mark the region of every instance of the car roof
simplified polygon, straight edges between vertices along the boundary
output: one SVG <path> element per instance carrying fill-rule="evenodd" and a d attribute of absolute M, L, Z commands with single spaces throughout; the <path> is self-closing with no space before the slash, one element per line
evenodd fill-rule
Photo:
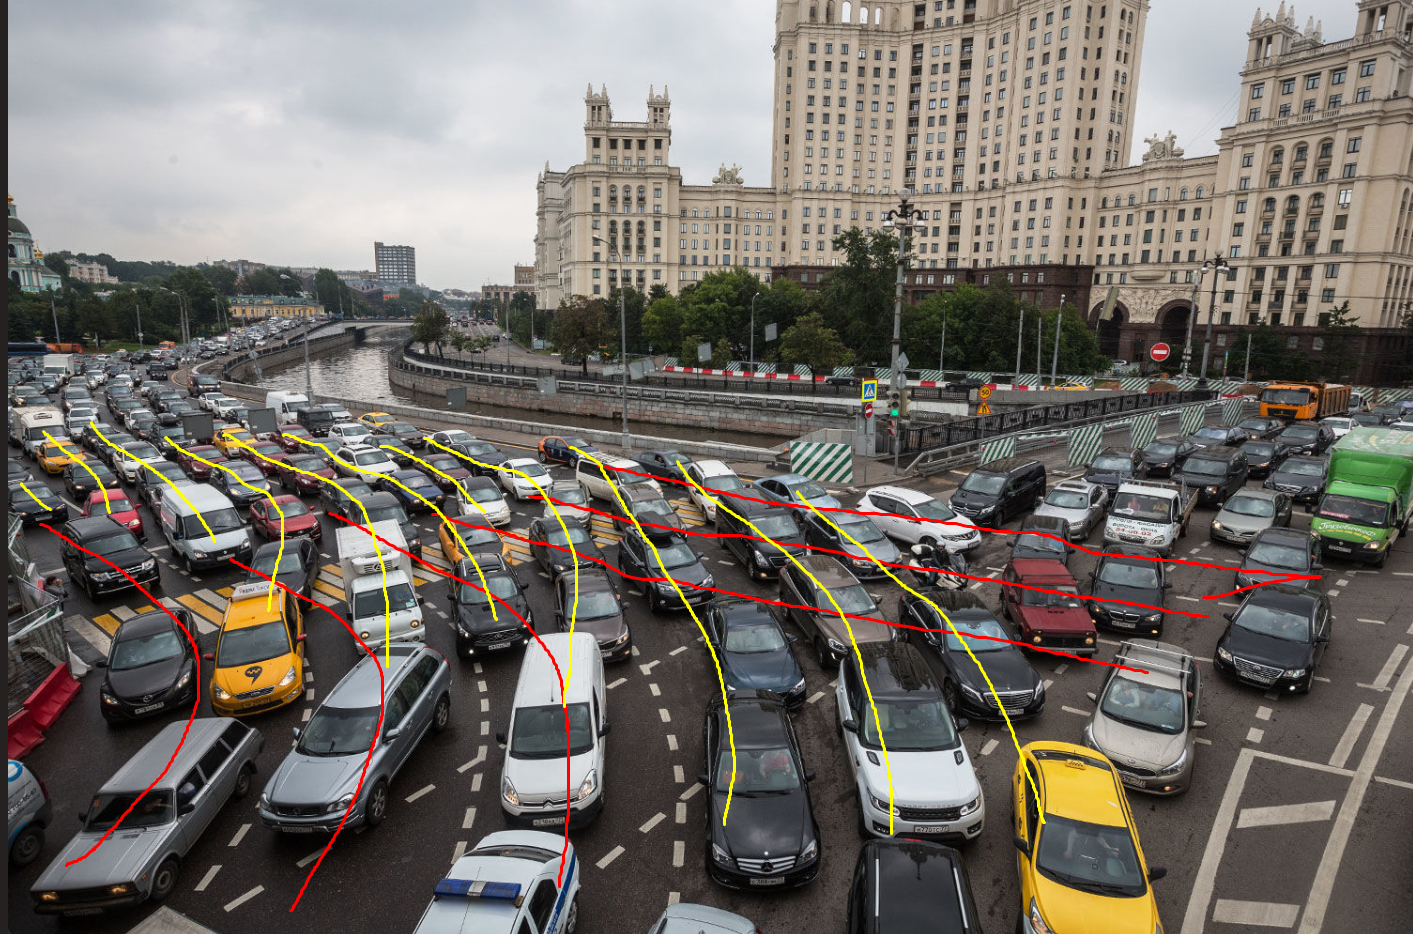
<path fill-rule="evenodd" d="M 1196 667 L 1195 658 L 1191 653 L 1179 646 L 1154 640 L 1144 640 L 1134 639 L 1121 644 L 1115 659 L 1133 667 L 1143 669 L 1143 672 L 1125 671 L 1124 677 L 1144 683 L 1181 688 L 1185 672 Z"/>
<path fill-rule="evenodd" d="M 1078 479 L 1071 479 L 1058 482 L 1051 488 L 1051 492 L 1058 490 L 1071 490 L 1085 493 L 1089 493 L 1096 489 L 1098 485 L 1089 481 Z"/>
<path fill-rule="evenodd" d="M 1242 455 L 1243 451 L 1240 448 L 1221 446 L 1219 447 L 1204 447 L 1192 453 L 1188 461 L 1205 459 L 1230 460 Z"/>
<path fill-rule="evenodd" d="M 1281 543 L 1300 544 L 1308 544 L 1312 537 L 1310 533 L 1303 530 L 1278 527 L 1263 529 L 1257 536 L 1256 541 L 1276 541 Z"/>
<path fill-rule="evenodd" d="M 716 599 L 713 604 L 713 608 L 719 612 L 727 624 L 744 620 L 761 620 L 768 618 L 775 621 L 774 614 L 765 606 L 755 600 L 735 598 Z"/>
<path fill-rule="evenodd" d="M 594 568 L 581 568 L 578 573 L 577 584 L 580 593 L 591 591 L 605 591 L 616 592 L 613 582 L 605 570 Z M 571 573 L 563 573 L 556 580 L 556 589 L 561 592 L 567 592 L 571 600 L 576 584 L 575 575 Z"/>
<path fill-rule="evenodd" d="M 99 790 L 99 794 L 139 791 L 156 782 L 155 789 L 172 790 L 232 722 L 228 717 L 202 717 L 188 721 L 179 720 L 169 723 L 105 781 Z"/>
<path fill-rule="evenodd" d="M 551 704 L 587 702 L 594 692 L 595 673 L 603 670 L 597 641 L 592 634 L 581 630 L 571 633 L 567 632 L 545 633 L 538 640 L 545 650 L 528 652 L 523 657 L 513 703 L 514 708 Z M 574 653 L 581 662 L 572 671 L 568 668 L 571 640 L 574 647 Z M 568 673 L 565 684 L 567 698 L 561 698 L 560 677 L 556 670 L 556 663 L 559 671 Z M 586 659 L 590 661 L 587 665 L 581 663 Z"/>
<path fill-rule="evenodd" d="M 941 688 L 920 651 L 909 642 L 871 642 L 857 645 L 858 655 L 850 657 L 849 665 L 857 671 L 860 661 L 873 697 L 904 697 L 921 693 L 933 693 L 940 696 Z"/>
<path fill-rule="evenodd" d="M 1073 576 L 1062 562 L 1056 559 L 1023 558 L 1012 560 L 1011 565 L 1018 576 L 1025 577 L 1042 577 L 1063 578 L 1073 583 Z"/>
<path fill-rule="evenodd" d="M 68 521 L 67 526 L 70 537 L 85 539 L 127 531 L 125 526 L 105 514 L 103 515 L 78 518 Z"/>
<path fill-rule="evenodd" d="M 836 559 L 828 555 L 811 554 L 796 557 L 796 561 L 826 589 L 832 589 L 831 582 L 836 586 L 849 586 L 857 583 L 857 579 Z"/>
<path fill-rule="evenodd" d="M 1141 561 L 1151 561 L 1158 557 L 1155 550 L 1143 546 L 1119 543 L 1107 546 L 1107 551 L 1100 558 L 1101 563 L 1120 559 L 1127 563 L 1135 563 Z"/>
<path fill-rule="evenodd" d="M 732 696 L 730 700 L 730 717 L 732 741 L 737 749 L 770 748 L 789 744 L 787 726 L 788 714 L 784 704 L 779 701 L 756 696 Z M 710 716 L 716 718 L 723 734 L 726 722 L 725 711 L 721 699 L 716 697 L 710 709 Z"/>
<path fill-rule="evenodd" d="M 377 650 L 376 656 L 365 656 L 351 669 L 344 676 L 324 699 L 322 706 L 345 708 L 363 707 L 375 705 L 379 696 L 379 664 L 383 665 L 382 687 L 385 692 L 390 691 L 402 669 L 421 656 L 422 652 L 435 652 L 428 647 L 415 643 L 392 643 Z M 385 649 L 388 657 L 384 662 Z"/>
<path fill-rule="evenodd" d="M 1031 514 L 1026 517 L 1021 526 L 1021 531 L 1040 530 L 1058 531 L 1065 534 L 1068 530 L 1068 522 L 1063 518 L 1046 514 Z"/>
<path fill-rule="evenodd" d="M 120 637 L 127 638 L 146 636 L 165 631 L 173 630 L 175 626 L 170 616 L 161 610 L 153 610 L 148 612 L 136 614 L 120 624 L 114 636 L 114 642 Z M 177 613 L 179 608 L 175 607 L 169 607 L 172 613 Z M 194 639 L 196 634 L 192 633 Z"/>
<path fill-rule="evenodd" d="M 869 903 L 877 926 L 867 930 L 890 931 L 955 930 L 951 920 L 965 916 L 969 922 L 965 930 L 976 930 L 980 919 L 970 917 L 961 903 L 962 865 L 961 855 L 950 847 L 931 841 L 892 838 L 886 840 L 870 839 L 861 850 L 859 860 L 865 863 L 865 873 L 874 877 L 874 884 L 866 886 L 866 892 L 872 894 Z"/>
<path fill-rule="evenodd" d="M 1270 490 L 1257 488 L 1242 488 L 1234 492 L 1231 498 L 1238 496 L 1274 501 L 1278 496 L 1286 495 L 1274 490 Z M 1227 504 L 1223 504 L 1223 509 Z"/>
<path fill-rule="evenodd" d="M 1127 817 L 1120 801 L 1121 796 L 1112 767 L 1101 753 L 1069 743 L 1053 742 L 1036 742 L 1023 747 L 1036 755 L 1044 789 L 1046 812 L 1061 817 L 1107 826 L 1127 826 Z"/>

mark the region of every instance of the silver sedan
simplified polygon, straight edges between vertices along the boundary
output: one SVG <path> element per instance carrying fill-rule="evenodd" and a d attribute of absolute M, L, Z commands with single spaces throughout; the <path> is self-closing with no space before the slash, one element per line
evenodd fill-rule
<path fill-rule="evenodd" d="M 1227 500 L 1211 522 L 1210 539 L 1246 546 L 1261 532 L 1269 528 L 1290 526 L 1293 500 L 1289 493 L 1266 490 L 1244 490 L 1239 491 Z"/>
<path fill-rule="evenodd" d="M 1104 487 L 1084 480 L 1069 480 L 1058 483 L 1047 495 L 1042 503 L 1033 513 L 1038 516 L 1050 516 L 1063 520 L 1067 525 L 1069 539 L 1073 541 L 1085 541 L 1093 529 L 1104 522 L 1108 494 Z"/>

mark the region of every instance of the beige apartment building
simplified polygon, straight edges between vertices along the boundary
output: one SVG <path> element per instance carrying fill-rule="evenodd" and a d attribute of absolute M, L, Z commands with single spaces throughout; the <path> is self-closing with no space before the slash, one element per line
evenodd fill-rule
<path fill-rule="evenodd" d="M 110 274 L 104 264 L 97 262 L 83 262 L 75 260 L 69 260 L 69 273 L 71 277 L 78 281 L 90 284 L 118 284 L 118 278 Z"/>
<path fill-rule="evenodd" d="M 585 161 L 558 173 L 547 167 L 538 180 L 535 292 L 543 308 L 571 294 L 605 294 L 624 276 L 638 286 L 677 290 L 707 270 L 729 266 L 827 268 L 840 262 L 832 237 L 853 225 L 873 230 L 906 193 L 927 223 L 914 237 L 917 269 L 1094 265 L 1089 314 L 1111 356 L 1136 360 L 1158 339 L 1182 343 L 1202 260 L 1219 255 L 1231 266 L 1215 292 L 1218 342 L 1258 320 L 1293 328 L 1292 338 L 1313 351 L 1319 317 L 1346 299 L 1363 327 L 1393 329 L 1413 296 L 1413 40 L 1413 0 L 1361 0 L 1353 38 L 1327 44 L 1313 21 L 1300 30 L 1284 5 L 1251 21 L 1236 124 L 1222 130 L 1216 155 L 1187 159 L 1171 134 L 1136 139 L 1134 115 L 1148 5 L 1144 0 L 941 0 L 850 3 L 831 0 L 777 0 L 772 163 L 767 186 L 746 188 L 737 169 L 724 169 L 711 185 L 686 185 L 670 162 L 669 99 L 649 91 L 646 123 L 614 122 L 606 90 L 586 95 Z M 1213 281 L 1202 279 L 1199 323 L 1205 324 Z M 1389 332 L 1378 353 L 1393 354 L 1400 338 Z"/>

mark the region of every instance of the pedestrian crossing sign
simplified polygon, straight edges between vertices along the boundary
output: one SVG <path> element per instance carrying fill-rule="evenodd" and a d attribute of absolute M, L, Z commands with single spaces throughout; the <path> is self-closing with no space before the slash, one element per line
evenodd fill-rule
<path fill-rule="evenodd" d="M 978 407 L 976 414 L 979 415 L 989 415 L 993 414 L 989 404 L 985 402 L 981 402 Z"/>
<path fill-rule="evenodd" d="M 861 382 L 862 403 L 870 403 L 876 401 L 877 396 L 878 382 L 876 379 L 866 379 Z"/>

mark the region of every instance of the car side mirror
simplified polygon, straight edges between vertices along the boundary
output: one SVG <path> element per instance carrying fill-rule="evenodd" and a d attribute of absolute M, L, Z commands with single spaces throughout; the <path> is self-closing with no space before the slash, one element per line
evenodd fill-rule
<path fill-rule="evenodd" d="M 697 776 L 697 782 L 702 785 L 710 785 L 710 780 L 708 774 L 702 773 Z"/>
<path fill-rule="evenodd" d="M 1097 572 L 1091 570 L 1088 575 L 1091 580 L 1097 580 Z"/>
<path fill-rule="evenodd" d="M 1234 614 L 1229 612 L 1222 614 L 1224 618 L 1230 621 L 1234 620 Z"/>
<path fill-rule="evenodd" d="M 507 735 L 503 732 L 497 732 L 495 735 L 496 742 L 501 745 L 507 745 Z"/>
<path fill-rule="evenodd" d="M 195 802 L 188 801 L 180 805 L 178 811 L 178 816 L 184 816 L 195 811 Z"/>
<path fill-rule="evenodd" d="M 1170 582 L 1164 582 L 1162 586 L 1164 590 L 1172 589 L 1174 585 Z"/>
<path fill-rule="evenodd" d="M 798 637 L 792 633 L 787 633 L 786 636 L 788 642 L 792 644 L 796 643 L 798 641 Z"/>
<path fill-rule="evenodd" d="M 77 816 L 81 826 L 86 824 L 86 814 L 81 812 Z"/>
<path fill-rule="evenodd" d="M 417 598 L 417 604 L 422 605 L 426 603 L 426 599 L 424 595 L 418 593 Z"/>
<path fill-rule="evenodd" d="M 99 659 L 94 663 L 94 667 L 99 668 L 108 668 L 108 663 L 106 659 Z"/>
<path fill-rule="evenodd" d="M 598 733 L 600 737 L 608 735 L 611 730 L 611 723 L 605 722 L 600 727 Z"/>
<path fill-rule="evenodd" d="M 815 781 L 817 777 L 817 774 L 815 770 L 807 770 L 805 773 L 804 778 L 807 783 Z"/>
<path fill-rule="evenodd" d="M 856 720 L 852 718 L 845 718 L 841 724 L 844 729 L 850 732 L 858 732 L 858 724 Z"/>
<path fill-rule="evenodd" d="M 384 734 L 384 741 L 392 741 L 398 738 L 402 732 L 402 726 L 394 726 L 386 730 Z"/>
<path fill-rule="evenodd" d="M 971 720 L 965 717 L 961 717 L 956 720 L 955 725 L 957 731 L 962 732 L 967 730 L 971 724 Z"/>
<path fill-rule="evenodd" d="M 1315 504 L 1308 502 L 1303 505 L 1303 511 L 1308 515 L 1313 513 Z"/>
<path fill-rule="evenodd" d="M 1167 874 L 1168 870 L 1164 867 L 1151 867 L 1148 872 L 1147 877 L 1150 882 L 1164 878 Z"/>
<path fill-rule="evenodd" d="M 1094 692 L 1087 692 L 1085 696 L 1092 702 L 1097 703 L 1097 694 Z"/>
<path fill-rule="evenodd" d="M 1324 644 L 1329 643 L 1330 639 L 1329 635 L 1325 634 L 1320 634 L 1315 637 L 1315 642 L 1318 644 Z"/>
<path fill-rule="evenodd" d="M 214 653 L 204 653 L 202 657 L 205 660 L 210 661 L 214 661 L 215 657 Z"/>
<path fill-rule="evenodd" d="M 1029 843 L 1021 837 L 1017 836 L 1014 839 L 1015 848 L 1028 857 L 1031 855 L 1031 848 Z"/>
<path fill-rule="evenodd" d="M 295 637 L 295 643 L 304 643 L 307 639 L 307 634 L 301 633 Z"/>
<path fill-rule="evenodd" d="M 302 733 L 302 729 L 299 727 L 293 727 L 292 730 L 293 739 L 297 740 L 301 737 Z"/>

